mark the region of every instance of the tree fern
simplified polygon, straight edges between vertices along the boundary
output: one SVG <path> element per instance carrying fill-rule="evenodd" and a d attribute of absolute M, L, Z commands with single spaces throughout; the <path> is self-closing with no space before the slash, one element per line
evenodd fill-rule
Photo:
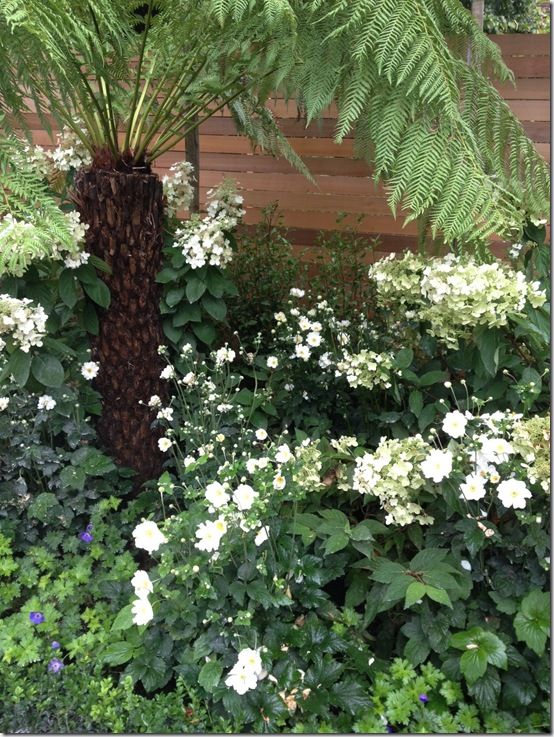
<path fill-rule="evenodd" d="M 22 128 L 29 95 L 46 128 L 50 117 L 71 127 L 102 165 L 146 166 L 226 104 L 231 110 L 239 130 L 271 153 L 283 155 L 302 171 L 302 162 L 284 140 L 263 104 L 275 88 L 299 102 L 308 123 L 320 117 L 332 101 L 338 106 L 337 142 L 353 131 L 356 151 L 388 187 L 391 208 L 409 210 L 409 219 L 422 218 L 447 241 L 477 241 L 493 233 L 506 237 L 528 216 L 543 216 L 549 207 L 549 173 L 522 128 L 490 82 L 491 75 L 504 81 L 512 78 L 496 46 L 482 32 L 458 0 L 166 0 L 148 0 L 146 17 L 137 17 L 140 0 L 3 0 L 0 4 L 0 104 L 9 118 L 5 127 Z"/>
<path fill-rule="evenodd" d="M 49 257 L 52 253 L 54 243 L 61 249 L 72 250 L 73 243 L 67 220 L 57 204 L 56 200 L 49 192 L 45 181 L 26 165 L 25 152 L 21 143 L 14 138 L 0 139 L 0 182 L 2 197 L 0 208 L 0 215 L 3 219 L 0 223 L 0 277 L 4 274 L 13 274 L 20 275 L 31 262 Z M 7 220 L 7 215 L 27 225 L 19 231 L 21 237 L 15 242 L 5 237 Z"/>

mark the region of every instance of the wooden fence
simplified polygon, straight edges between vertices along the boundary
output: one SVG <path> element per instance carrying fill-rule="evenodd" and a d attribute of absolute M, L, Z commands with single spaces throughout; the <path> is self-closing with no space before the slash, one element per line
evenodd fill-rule
<path fill-rule="evenodd" d="M 367 164 L 352 159 L 352 139 L 348 138 L 339 146 L 332 141 L 336 122 L 331 115 L 307 127 L 297 117 L 296 105 L 275 98 L 272 108 L 284 132 L 315 178 L 315 185 L 296 172 L 286 161 L 252 151 L 248 140 L 237 135 L 231 119 L 224 113 L 218 114 L 202 125 L 200 133 L 200 168 L 201 206 L 205 200 L 206 191 L 219 183 L 225 175 L 235 178 L 243 191 L 246 209 L 245 222 L 251 226 L 260 221 L 262 209 L 274 201 L 278 202 L 289 237 L 301 257 L 311 260 L 316 237 L 320 230 L 331 230 L 357 224 L 357 231 L 371 239 L 379 236 L 380 245 L 376 255 L 415 246 L 417 226 L 414 222 L 402 229 L 403 218 L 394 219 L 387 205 L 383 188 L 374 188 Z M 513 34 L 491 37 L 501 48 L 505 61 L 516 77 L 516 86 L 501 84 L 498 88 L 544 157 L 549 158 L 550 35 Z M 161 174 L 166 173 L 170 165 L 184 157 L 184 143 L 160 158 L 156 170 Z M 45 132 L 37 131 L 37 143 L 45 143 Z M 347 213 L 339 226 L 336 221 L 339 213 Z M 358 225 L 359 215 L 364 219 Z"/>

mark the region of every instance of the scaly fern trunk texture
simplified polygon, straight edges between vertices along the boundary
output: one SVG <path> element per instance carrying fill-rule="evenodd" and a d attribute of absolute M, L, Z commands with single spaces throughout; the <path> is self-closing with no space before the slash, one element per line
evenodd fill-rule
<path fill-rule="evenodd" d="M 111 266 L 112 274 L 101 274 L 111 292 L 111 303 L 107 310 L 101 310 L 99 335 L 92 338 L 92 358 L 101 365 L 95 385 L 102 395 L 103 410 L 97 426 L 100 438 L 107 451 L 121 464 L 138 471 L 136 490 L 143 481 L 159 476 L 163 459 L 157 445 L 159 434 L 151 429 L 152 414 L 146 404 L 154 393 L 163 399 L 167 392 L 160 374 L 164 366 L 157 349 L 164 341 L 159 308 L 159 293 L 155 278 L 160 266 L 162 242 L 162 185 L 157 175 L 142 173 L 126 173 L 93 169 L 80 171 L 75 178 L 75 197 L 82 220 L 88 224 L 87 249 Z"/>

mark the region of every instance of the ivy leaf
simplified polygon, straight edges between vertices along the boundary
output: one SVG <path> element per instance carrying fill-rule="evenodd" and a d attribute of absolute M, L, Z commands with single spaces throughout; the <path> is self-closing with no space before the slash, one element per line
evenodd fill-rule
<path fill-rule="evenodd" d="M 520 609 L 514 620 L 514 626 L 518 640 L 525 642 L 527 646 L 539 655 L 543 655 L 550 630 L 550 598 L 548 593 L 535 589 L 530 592 L 523 600 L 521 604 Z"/>
<path fill-rule="evenodd" d="M 216 660 L 212 660 L 204 664 L 198 676 L 198 682 L 204 689 L 210 693 L 213 692 L 219 683 L 223 670 L 222 665 Z"/>

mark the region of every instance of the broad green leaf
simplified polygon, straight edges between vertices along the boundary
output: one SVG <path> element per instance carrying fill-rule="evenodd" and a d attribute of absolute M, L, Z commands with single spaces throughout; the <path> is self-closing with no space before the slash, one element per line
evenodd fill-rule
<path fill-rule="evenodd" d="M 115 666 L 129 661 L 134 655 L 136 648 L 130 643 L 126 641 L 118 641 L 113 643 L 107 647 L 103 654 L 103 661 Z"/>
<path fill-rule="evenodd" d="M 395 356 L 394 361 L 395 366 L 400 369 L 404 369 L 408 368 L 411 364 L 413 360 L 414 353 L 411 348 L 404 348 L 399 351 Z"/>
<path fill-rule="evenodd" d="M 423 408 L 423 396 L 421 392 L 417 389 L 411 391 L 409 397 L 408 401 L 410 410 L 417 418 L 421 412 Z"/>
<path fill-rule="evenodd" d="M 376 558 L 372 563 L 373 572 L 372 573 L 372 579 L 382 583 L 390 583 L 392 580 L 400 575 L 405 576 L 405 569 L 401 564 L 382 558 Z"/>
<path fill-rule="evenodd" d="M 225 319 L 227 312 L 227 308 L 225 302 L 221 299 L 219 299 L 208 294 L 205 294 L 202 298 L 201 305 L 212 318 L 217 321 L 221 321 Z"/>
<path fill-rule="evenodd" d="M 58 359 L 50 355 L 38 355 L 33 358 L 31 366 L 31 371 L 34 377 L 42 384 L 47 387 L 58 388 L 63 384 L 64 378 L 64 370 L 62 365 Z"/>
<path fill-rule="evenodd" d="M 324 551 L 326 556 L 343 549 L 348 545 L 349 539 L 348 535 L 344 533 L 337 533 L 328 538 L 325 545 Z"/>
<path fill-rule="evenodd" d="M 129 629 L 133 624 L 133 620 L 132 605 L 130 604 L 120 610 L 113 623 L 110 631 L 124 630 Z"/>
<path fill-rule="evenodd" d="M 415 556 L 410 562 L 409 566 L 412 571 L 432 571 L 436 566 L 442 562 L 448 553 L 447 550 L 436 548 L 426 548 L 415 555 Z"/>
<path fill-rule="evenodd" d="M 165 267 L 160 271 L 156 277 L 156 282 L 163 284 L 173 281 L 177 280 L 180 276 L 181 272 L 174 269 L 170 267 Z"/>
<path fill-rule="evenodd" d="M 73 270 L 65 269 L 60 274 L 58 284 L 58 290 L 60 298 L 68 307 L 73 308 L 78 300 L 79 294 L 76 279 Z"/>
<path fill-rule="evenodd" d="M 419 636 L 410 638 L 406 643 L 404 647 L 404 656 L 409 660 L 412 665 L 418 665 L 426 660 L 430 652 L 430 648 L 427 642 L 421 637 Z"/>
<path fill-rule="evenodd" d="M 419 385 L 423 387 L 429 386 L 437 383 L 444 382 L 447 378 L 447 374 L 443 371 L 429 371 L 421 376 Z"/>
<path fill-rule="evenodd" d="M 219 683 L 223 670 L 222 665 L 216 660 L 211 660 L 203 665 L 198 676 L 198 684 L 211 694 L 213 692 Z"/>
<path fill-rule="evenodd" d="M 111 297 L 109 289 L 103 281 L 97 278 L 95 283 L 84 283 L 83 288 L 88 297 L 96 304 L 103 308 L 108 308 L 111 300 Z"/>
<path fill-rule="evenodd" d="M 172 324 L 177 327 L 187 324 L 189 322 L 199 322 L 202 320 L 200 307 L 197 305 L 184 304 L 179 306 L 177 312 L 173 315 Z"/>
<path fill-rule="evenodd" d="M 169 290 L 165 295 L 165 301 L 169 307 L 175 307 L 183 298 L 185 294 L 185 288 L 174 288 Z"/>
<path fill-rule="evenodd" d="M 60 480 L 62 483 L 62 487 L 79 490 L 83 491 L 86 480 L 86 475 L 83 469 L 78 466 L 65 466 L 60 473 Z"/>
<path fill-rule="evenodd" d="M 474 698 L 477 704 L 484 712 L 492 710 L 496 707 L 501 688 L 501 683 L 500 678 L 497 672 L 494 668 L 488 668 L 484 675 L 479 678 L 473 683 L 468 685 L 469 694 Z"/>
<path fill-rule="evenodd" d="M 550 632 L 550 601 L 549 594 L 535 589 L 528 594 L 523 600 L 521 604 L 520 609 L 514 620 L 514 626 L 518 640 L 525 642 L 527 646 L 539 655 L 544 653 L 546 642 Z"/>
<path fill-rule="evenodd" d="M 192 329 L 196 336 L 201 340 L 208 345 L 211 345 L 214 341 L 216 337 L 216 331 L 213 325 L 206 323 L 192 323 Z"/>
<path fill-rule="evenodd" d="M 194 303 L 200 299 L 206 290 L 206 283 L 197 277 L 195 276 L 191 276 L 187 279 L 186 290 L 186 296 L 190 303 Z"/>
<path fill-rule="evenodd" d="M 27 382 L 31 367 L 32 357 L 31 353 L 26 353 L 19 349 L 16 349 L 11 355 L 8 361 L 6 368 L 7 375 L 12 375 L 16 383 L 22 388 Z"/>
<path fill-rule="evenodd" d="M 488 662 L 486 653 L 478 647 L 474 649 L 466 650 L 460 658 L 460 667 L 462 672 L 469 684 L 473 683 L 485 673 L 487 669 Z"/>
<path fill-rule="evenodd" d="M 426 584 L 425 588 L 425 592 L 430 598 L 438 603 L 443 604 L 452 609 L 452 603 L 448 594 L 445 589 L 440 589 Z"/>
<path fill-rule="evenodd" d="M 405 596 L 404 609 L 411 607 L 414 604 L 423 599 L 426 592 L 427 587 L 422 583 L 417 581 L 413 581 L 407 588 Z"/>
<path fill-rule="evenodd" d="M 434 404 L 428 404 L 423 408 L 421 412 L 418 416 L 418 427 L 421 433 L 433 422 L 436 416 L 437 411 Z"/>

